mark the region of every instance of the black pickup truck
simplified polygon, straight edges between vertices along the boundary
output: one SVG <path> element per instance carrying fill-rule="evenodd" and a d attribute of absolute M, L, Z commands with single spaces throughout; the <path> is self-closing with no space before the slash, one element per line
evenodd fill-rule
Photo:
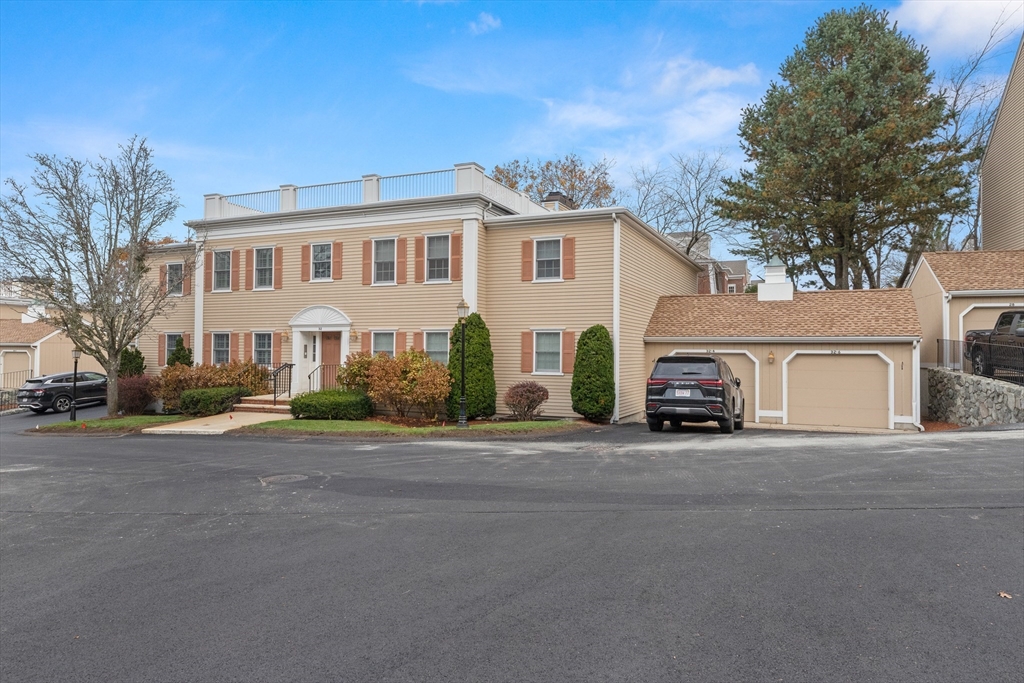
<path fill-rule="evenodd" d="M 1018 382 L 1024 381 L 1024 310 L 1010 310 L 1001 312 L 992 330 L 972 330 L 965 333 L 964 346 L 964 354 L 971 362 L 974 374 L 991 377 L 995 376 L 998 369 L 1012 376 L 1006 378 Z"/>

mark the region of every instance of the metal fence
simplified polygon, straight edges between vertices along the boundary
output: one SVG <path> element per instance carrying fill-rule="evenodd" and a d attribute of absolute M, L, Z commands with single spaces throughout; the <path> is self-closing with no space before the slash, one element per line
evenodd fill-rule
<path fill-rule="evenodd" d="M 455 193 L 455 169 L 390 176 L 384 176 L 380 178 L 380 201 L 404 199 L 451 194 Z"/>
<path fill-rule="evenodd" d="M 343 366 L 340 364 L 322 364 L 307 375 L 309 391 L 314 391 L 326 389 L 339 389 L 338 376 L 340 370 Z"/>
<path fill-rule="evenodd" d="M 300 210 L 357 204 L 362 203 L 363 199 L 363 180 L 357 180 L 298 187 L 296 191 L 296 208 Z"/>
<path fill-rule="evenodd" d="M 941 339 L 937 341 L 937 366 L 966 373 L 1002 380 L 1024 385 L 1024 345 L 995 344 L 981 341 L 971 342 Z"/>
<path fill-rule="evenodd" d="M 278 212 L 280 208 L 280 190 L 269 190 L 263 191 L 224 196 L 224 206 L 222 210 L 222 217 L 235 217 Z"/>
<path fill-rule="evenodd" d="M 5 373 L 0 377 L 0 411 L 17 407 L 16 394 L 17 390 L 31 378 L 32 374 L 30 370 Z"/>

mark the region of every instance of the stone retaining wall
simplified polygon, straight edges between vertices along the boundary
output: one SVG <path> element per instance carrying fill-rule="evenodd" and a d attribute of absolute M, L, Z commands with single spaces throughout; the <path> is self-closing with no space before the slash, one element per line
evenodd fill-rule
<path fill-rule="evenodd" d="M 1007 382 L 958 372 L 941 368 L 921 369 L 927 373 L 928 401 L 928 416 L 933 420 L 967 426 L 1024 423 L 1024 387 Z"/>

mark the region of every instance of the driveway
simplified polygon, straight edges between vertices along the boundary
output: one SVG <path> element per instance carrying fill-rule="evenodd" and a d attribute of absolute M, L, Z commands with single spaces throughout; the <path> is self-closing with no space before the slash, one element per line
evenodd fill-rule
<path fill-rule="evenodd" d="M 391 443 L 242 437 L 31 437 L 17 433 L 40 417 L 0 417 L 0 679 L 26 681 L 616 680 L 783 681 L 1017 681 L 1024 656 L 1024 432 L 856 436 L 750 431 L 729 436 L 698 430 L 651 435 L 643 425 L 610 427 L 534 440 Z"/>

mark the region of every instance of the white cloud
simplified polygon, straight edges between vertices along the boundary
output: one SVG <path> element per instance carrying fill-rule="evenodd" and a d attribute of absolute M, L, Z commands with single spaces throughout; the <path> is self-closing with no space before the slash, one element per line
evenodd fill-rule
<path fill-rule="evenodd" d="M 481 12 L 476 21 L 469 22 L 469 30 L 474 35 L 480 35 L 497 29 L 501 27 L 501 19 L 486 12 Z"/>
<path fill-rule="evenodd" d="M 900 28 L 924 45 L 934 54 L 950 54 L 961 55 L 983 47 L 992 29 L 1001 16 L 1008 19 L 1005 29 L 1017 33 L 1024 25 L 1024 4 L 1017 0 L 906 0 L 890 13 Z"/>

